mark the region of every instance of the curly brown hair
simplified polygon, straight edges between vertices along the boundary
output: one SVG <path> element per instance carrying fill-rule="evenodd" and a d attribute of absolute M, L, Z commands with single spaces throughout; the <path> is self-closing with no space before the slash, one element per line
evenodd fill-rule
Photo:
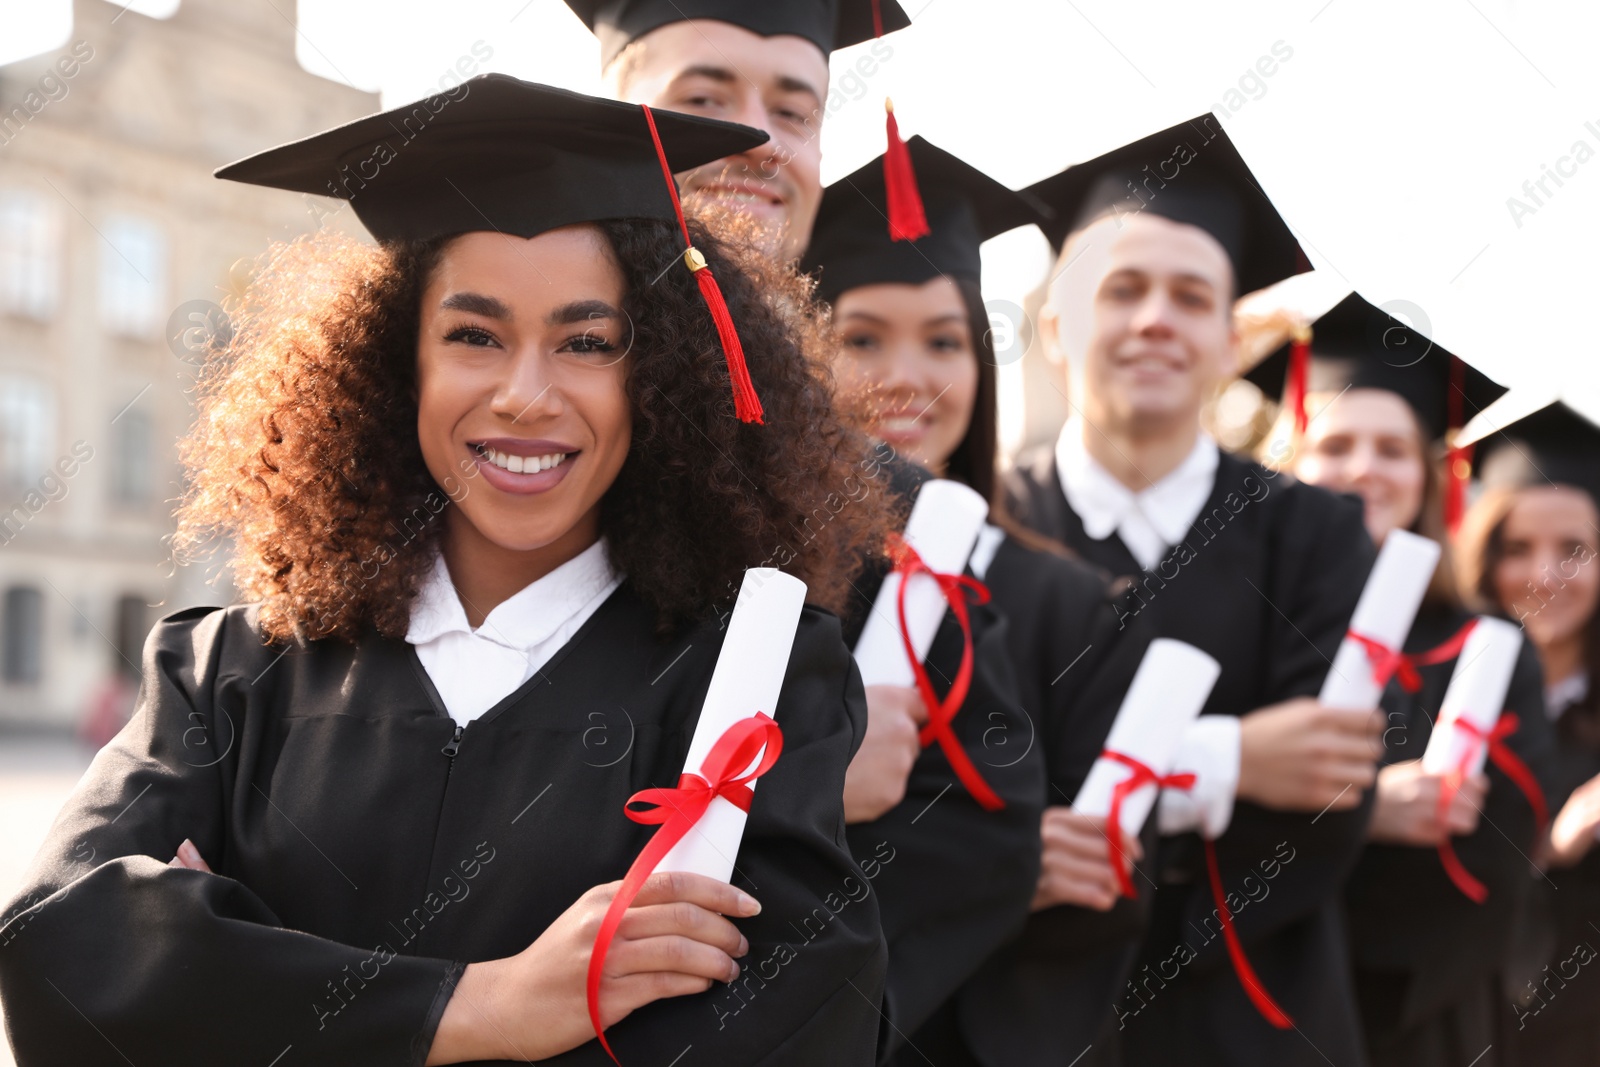
<path fill-rule="evenodd" d="M 416 357 L 422 293 L 448 239 L 373 246 L 326 231 L 272 249 L 234 313 L 234 337 L 201 373 L 197 421 L 179 449 L 189 477 L 173 547 L 183 562 L 221 541 L 233 543 L 232 576 L 243 597 L 259 602 L 262 631 L 270 640 L 404 636 L 413 598 L 437 548 L 443 524 L 434 520 L 466 487 L 435 482 L 424 465 L 417 434 Z M 601 525 L 612 559 L 669 632 L 730 602 L 746 567 L 775 565 L 807 582 L 811 603 L 840 613 L 857 570 L 881 549 L 897 510 L 876 452 L 836 414 L 827 364 L 827 329 L 813 311 L 808 282 L 739 239 L 718 239 L 692 218 L 694 241 L 716 274 L 765 409 L 765 425 L 745 425 L 734 417 L 728 375 L 714 325 L 688 269 L 661 269 L 682 254 L 681 234 L 668 222 L 629 218 L 598 223 L 623 274 L 633 334 L 626 381 L 634 418 L 629 455 L 601 505 Z"/>

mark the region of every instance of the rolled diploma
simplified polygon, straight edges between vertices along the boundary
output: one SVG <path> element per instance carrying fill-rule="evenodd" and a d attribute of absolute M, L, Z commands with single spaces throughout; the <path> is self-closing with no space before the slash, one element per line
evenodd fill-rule
<path fill-rule="evenodd" d="M 941 573 L 959 573 L 964 569 L 988 514 L 988 506 L 979 493 L 964 485 L 950 480 L 929 480 L 921 488 L 908 519 L 904 538 L 930 568 Z M 899 628 L 897 602 L 901 578 L 893 572 L 884 581 L 853 652 L 865 685 L 914 686 L 915 680 Z M 906 593 L 906 623 L 919 662 L 925 659 L 948 605 L 935 581 L 925 574 L 916 575 Z"/>
<path fill-rule="evenodd" d="M 774 718 L 807 590 L 805 583 L 774 568 L 747 568 L 685 762 L 684 772 L 698 773 L 711 748 L 730 726 L 761 711 Z M 656 870 L 698 873 L 730 882 L 748 814 L 721 796 L 713 800 L 702 818 L 662 859 Z"/>
<path fill-rule="evenodd" d="M 1353 612 L 1349 629 L 1380 642 L 1392 649 L 1402 648 L 1440 557 L 1440 547 L 1435 541 L 1403 530 L 1392 531 L 1386 538 Z M 1346 636 L 1341 642 L 1321 690 L 1319 702 L 1334 708 L 1377 709 L 1383 687 L 1375 683 L 1370 659 L 1361 644 Z"/>
<path fill-rule="evenodd" d="M 1187 728 L 1198 716 L 1220 674 L 1220 665 L 1214 658 L 1189 644 L 1166 638 L 1153 639 L 1136 672 L 1107 737 L 1105 748 L 1139 760 L 1161 776 L 1170 772 Z M 1113 789 L 1133 772 L 1127 766 L 1102 756 L 1094 763 L 1071 807 L 1082 815 L 1101 816 L 1109 815 Z M 1127 796 L 1121 808 L 1122 830 L 1131 835 L 1138 835 L 1157 798 L 1158 789 L 1142 788 Z"/>
<path fill-rule="evenodd" d="M 1458 717 L 1470 722 L 1486 733 L 1494 727 L 1502 711 L 1521 648 L 1522 636 L 1519 627 L 1503 620 L 1480 617 L 1474 630 L 1468 637 L 1458 658 L 1423 759 L 1423 771 L 1442 775 L 1455 768 L 1469 747 L 1476 749 L 1467 768 L 1469 775 L 1483 770 L 1488 747 L 1463 730 L 1446 724 Z"/>

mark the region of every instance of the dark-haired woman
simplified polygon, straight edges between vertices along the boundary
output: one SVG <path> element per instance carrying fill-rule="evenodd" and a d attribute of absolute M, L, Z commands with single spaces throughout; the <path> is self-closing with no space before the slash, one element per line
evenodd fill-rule
<path fill-rule="evenodd" d="M 1291 471 L 1301 481 L 1361 498 L 1365 525 L 1375 545 L 1399 528 L 1429 537 L 1442 545 L 1443 555 L 1405 645 L 1421 685 L 1412 690 L 1393 680 L 1382 697 L 1386 728 L 1369 835 L 1345 892 L 1353 975 L 1369 1055 L 1375 1067 L 1445 1067 L 1461 1063 L 1504 1064 L 1497 991 L 1511 948 L 1513 921 L 1526 896 L 1537 809 L 1496 763 L 1463 782 L 1439 813 L 1447 776 L 1423 770 L 1422 760 L 1460 654 L 1452 641 L 1473 618 L 1456 592 L 1445 528 L 1445 479 L 1439 469 L 1452 392 L 1476 407 L 1491 399 L 1496 387 L 1470 368 L 1453 368 L 1453 358 L 1353 294 L 1315 322 L 1309 355 L 1306 427 L 1292 451 Z M 1506 747 L 1541 779 L 1548 772 L 1552 738 L 1544 716 L 1539 666 L 1534 647 L 1524 642 L 1504 705 L 1520 720 Z M 1448 875 L 1438 848 L 1447 837 L 1461 866 L 1488 894 L 1478 903 Z M 1261 383 L 1288 366 L 1286 349 L 1251 374 Z M 1280 419 L 1279 455 L 1289 455 L 1291 411 Z"/>
<path fill-rule="evenodd" d="M 185 457 L 191 478 L 179 539 L 230 538 L 246 606 L 185 611 L 162 621 L 148 641 L 139 711 L 79 784 L 4 919 L 0 980 L 18 1061 L 33 1064 L 424 1064 L 501 1060 L 604 1064 L 586 1012 L 586 974 L 601 917 L 652 831 L 625 818 L 623 804 L 642 788 L 676 786 L 722 640 L 727 591 L 817 504 L 815 485 L 856 471 L 866 448 L 833 417 L 826 382 L 810 368 L 813 336 L 783 308 L 804 307 L 804 288 L 678 217 L 669 173 L 751 147 L 763 136 L 742 127 L 645 110 L 488 75 L 412 140 L 384 113 L 232 165 L 222 176 L 307 193 L 343 189 L 379 246 L 321 237 L 286 247 L 256 280 L 229 356 L 209 374 Z M 843 840 L 842 779 L 865 725 L 862 688 L 834 617 L 852 576 L 839 565 L 882 543 L 886 517 L 867 499 L 783 563 L 810 588 L 777 708 L 783 751 L 753 796 L 733 886 L 694 874 L 654 875 L 625 913 L 599 979 L 600 1015 L 623 1062 L 763 1064 L 870 1063 L 885 959 L 877 913 Z M 743 344 L 743 366 L 718 329 L 683 250 L 690 235 L 716 279 Z M 765 412 L 760 426 L 748 392 L 728 402 L 745 366 Z M 806 939 L 795 923 L 820 913 L 826 926 Z M 356 188 L 354 159 L 382 164 Z"/>
<path fill-rule="evenodd" d="M 1458 544 L 1461 587 L 1489 608 L 1521 623 L 1544 668 L 1546 709 L 1556 735 L 1555 772 L 1549 799 L 1553 818 L 1547 834 L 1533 855 L 1544 875 L 1533 879 L 1515 956 L 1518 965 L 1505 985 L 1512 1009 L 1506 1032 L 1507 1063 L 1520 1067 L 1563 1067 L 1600 1062 L 1600 977 L 1592 966 L 1600 948 L 1600 851 L 1594 847 L 1600 831 L 1600 555 L 1600 430 L 1558 403 L 1512 425 L 1478 445 L 1483 493 L 1463 521 Z"/>
<path fill-rule="evenodd" d="M 1007 645 L 1030 730 L 1010 732 L 992 753 L 1042 746 L 1046 766 L 1041 869 L 1029 914 L 1018 935 L 996 948 L 909 1041 L 894 1063 L 985 1064 L 1065 1064 L 1094 1044 L 1086 1064 L 1116 1062 L 1114 1001 L 1124 981 L 1144 920 L 1139 901 L 1119 899 L 1103 821 L 1075 813 L 1069 806 L 1097 756 L 1149 637 L 1142 625 L 1120 630 L 1101 577 L 1054 545 L 1008 521 L 997 490 L 996 358 L 979 282 L 979 243 L 1037 219 L 1038 206 L 918 137 L 908 142 L 931 232 L 912 242 L 893 240 L 882 223 L 888 212 L 881 159 L 827 190 L 806 262 L 818 277 L 818 296 L 831 303 L 838 348 L 834 366 L 841 395 L 853 399 L 856 417 L 873 435 L 938 476 L 964 482 L 991 502 L 991 519 L 971 562 L 1007 623 Z M 1139 841 L 1125 840 L 1130 855 L 1143 855 Z"/>

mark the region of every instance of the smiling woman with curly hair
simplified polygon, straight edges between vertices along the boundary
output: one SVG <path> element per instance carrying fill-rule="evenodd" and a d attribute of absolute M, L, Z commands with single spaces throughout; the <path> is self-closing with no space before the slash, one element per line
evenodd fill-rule
<path fill-rule="evenodd" d="M 621 1057 L 663 1062 L 691 1043 L 718 1064 L 871 1063 L 886 960 L 877 907 L 844 843 L 843 782 L 866 726 L 865 696 L 836 619 L 855 569 L 881 547 L 889 516 L 873 452 L 834 415 L 804 283 L 693 222 L 680 231 L 665 174 L 753 147 L 764 135 L 729 124 L 643 110 L 492 75 L 477 79 L 411 141 L 387 113 L 233 164 L 221 176 L 304 192 L 342 190 L 379 245 L 323 235 L 278 248 L 248 293 L 234 341 L 202 380 L 199 419 L 182 451 L 191 475 L 178 546 L 228 540 L 246 605 L 181 612 L 159 623 L 146 647 L 140 705 L 130 725 L 96 758 L 1 920 L 0 985 L 19 1062 L 267 1063 L 293 1047 L 295 1063 L 605 1062 L 586 1015 L 586 979 L 599 923 L 650 832 L 623 814 L 635 792 L 678 783 L 744 569 L 777 565 L 809 586 L 776 708 L 783 750 L 752 796 L 733 885 L 692 873 L 653 874 L 625 911 L 597 978 L 599 1018 Z M 686 234 L 706 258 L 742 343 L 742 359 L 683 255 Z M 758 392 L 766 424 L 752 425 L 750 395 L 729 401 L 742 367 Z"/>
<path fill-rule="evenodd" d="M 253 285 L 228 356 L 210 369 L 201 389 L 200 418 L 181 451 L 191 477 L 176 544 L 181 551 L 197 551 L 221 536 L 234 543 L 233 580 L 247 599 L 259 601 L 263 632 L 276 639 L 357 638 L 369 630 L 403 638 L 413 598 L 447 532 L 507 504 L 478 476 L 487 463 L 470 442 L 430 462 L 420 438 L 418 332 L 425 329 L 423 301 L 448 242 L 428 239 L 379 248 L 330 234 L 278 248 Z M 569 362 L 618 379 L 633 411 L 629 441 L 595 515 L 615 565 L 669 628 L 705 615 L 734 590 L 746 566 L 779 565 L 807 582 L 812 603 L 840 612 L 854 571 L 885 521 L 882 495 L 867 491 L 879 467 L 863 438 L 848 432 L 833 415 L 820 332 L 802 279 L 745 249 L 725 246 L 694 223 L 695 242 L 720 280 L 760 389 L 768 426 L 752 429 L 732 417 L 714 329 L 687 270 L 670 270 L 652 285 L 652 276 L 677 255 L 681 240 L 672 223 L 637 219 L 599 222 L 592 233 L 566 239 L 620 270 L 627 295 L 615 320 L 593 308 L 567 327 L 589 350 Z M 495 345 L 467 314 L 440 316 L 445 329 L 476 333 L 437 342 L 463 349 Z M 492 234 L 471 238 L 511 269 L 530 270 L 524 253 Z M 823 508 L 829 491 L 852 498 L 849 508 Z M 516 402 L 534 405 L 542 379 Z"/>

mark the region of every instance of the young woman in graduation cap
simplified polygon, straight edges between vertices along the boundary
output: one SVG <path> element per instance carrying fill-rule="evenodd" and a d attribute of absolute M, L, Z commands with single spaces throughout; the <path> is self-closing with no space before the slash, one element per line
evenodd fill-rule
<path fill-rule="evenodd" d="M 908 141 L 929 232 L 909 242 L 890 231 L 883 157 L 828 187 L 805 264 L 818 279 L 818 297 L 830 304 L 839 345 L 835 363 L 839 389 L 869 432 L 936 475 L 968 484 L 991 502 L 994 525 L 985 529 L 970 565 L 1007 621 L 1007 645 L 1033 736 L 1012 738 L 1008 746 L 1037 745 L 1045 756 L 1043 866 L 1025 931 L 985 961 L 916 1033 L 896 1062 L 1063 1064 L 1092 1043 L 1104 1053 L 1114 1035 L 1113 1001 L 1129 968 L 1143 920 L 1140 902 L 1119 897 L 1103 821 L 1078 815 L 1068 806 L 1098 754 L 1148 639 L 1147 626 L 1119 629 L 1101 577 L 1061 547 L 1011 521 L 997 491 L 996 355 L 980 287 L 980 244 L 992 236 L 1042 220 L 1042 207 L 919 137 Z M 1123 841 L 1130 857 L 1143 855 L 1138 840 Z"/>
<path fill-rule="evenodd" d="M 835 419 L 813 332 L 785 310 L 805 307 L 805 287 L 679 217 L 670 174 L 757 144 L 759 132 L 487 75 L 409 138 L 394 115 L 379 114 L 223 168 L 225 179 L 347 198 L 378 246 L 319 237 L 280 248 L 256 279 L 230 350 L 204 379 L 198 423 L 184 450 L 190 477 L 179 542 L 229 538 L 245 606 L 184 611 L 160 622 L 146 645 L 142 698 L 135 719 L 99 757 L 60 816 L 6 918 L 0 973 L 14 1047 L 26 1063 L 426 1064 L 489 1060 L 607 1063 L 586 1013 L 586 976 L 603 913 L 652 832 L 623 813 L 635 792 L 677 784 L 738 582 L 819 505 L 818 488 L 856 471 L 866 446 Z M 597 1002 L 613 1048 L 624 1062 L 751 1064 L 869 1063 L 874 1055 L 885 956 L 876 907 L 844 842 L 841 788 L 866 722 L 862 688 L 834 616 L 812 607 L 803 613 L 777 708 L 782 752 L 754 795 L 733 886 L 689 874 L 652 876 L 624 915 L 601 971 Z M 883 543 L 886 518 L 870 496 L 798 547 L 784 563 L 820 608 L 841 606 L 855 561 Z M 806 939 L 797 924 L 820 913 L 827 927 Z"/>
<path fill-rule="evenodd" d="M 1600 1062 L 1600 984 L 1592 973 L 1598 941 L 1592 925 L 1600 913 L 1600 741 L 1600 475 L 1600 429 L 1559 402 L 1538 411 L 1477 443 L 1475 460 L 1483 492 L 1466 516 L 1459 533 L 1457 562 L 1461 588 L 1483 606 L 1520 623 L 1544 667 L 1545 707 L 1557 738 L 1549 802 L 1553 820 L 1533 856 L 1544 873 L 1532 883 L 1505 990 L 1513 1008 L 1505 1036 L 1506 1064 L 1562 1066 Z"/>
<path fill-rule="evenodd" d="M 1530 887 L 1527 857 L 1532 852 L 1537 808 L 1496 762 L 1450 791 L 1447 775 L 1424 772 L 1421 761 L 1458 659 L 1461 641 L 1474 618 L 1456 591 L 1446 532 L 1446 504 L 1451 496 L 1444 437 L 1502 391 L 1488 379 L 1353 293 L 1312 324 L 1309 347 L 1280 349 L 1246 375 L 1273 396 L 1285 379 L 1294 380 L 1270 448 L 1300 480 L 1361 498 L 1368 532 L 1380 546 L 1393 530 L 1405 530 L 1437 540 L 1445 550 L 1404 647 L 1409 661 L 1383 693 L 1385 751 L 1377 781 L 1368 843 L 1345 888 L 1353 973 L 1369 1055 L 1375 1067 L 1444 1067 L 1471 1061 L 1493 1045 L 1480 1064 L 1501 1065 L 1499 987 L 1514 918 Z M 1525 643 L 1505 702 L 1519 723 L 1504 745 L 1540 779 L 1547 771 L 1551 745 L 1535 650 Z"/>

